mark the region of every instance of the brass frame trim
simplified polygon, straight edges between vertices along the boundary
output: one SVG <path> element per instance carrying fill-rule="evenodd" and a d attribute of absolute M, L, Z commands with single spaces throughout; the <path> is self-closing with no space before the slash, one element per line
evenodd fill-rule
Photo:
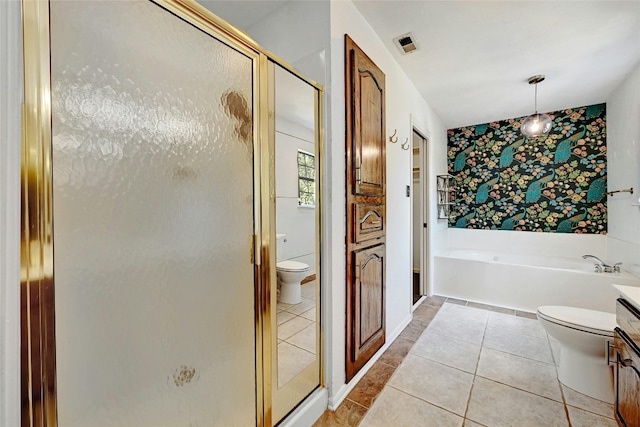
<path fill-rule="evenodd" d="M 23 1 L 24 94 L 21 165 L 21 276 L 20 291 L 21 313 L 21 383 L 22 405 L 21 410 L 22 426 L 55 426 L 57 417 L 56 396 L 55 335 L 51 185 L 51 119 L 49 44 L 49 3 L 34 1 Z"/>
<path fill-rule="evenodd" d="M 21 172 L 21 345 L 22 426 L 57 427 L 54 275 L 53 266 L 51 93 L 49 0 L 22 0 L 23 17 L 24 93 Z M 253 252 L 255 289 L 256 387 L 256 426 L 272 427 L 272 338 L 274 334 L 271 325 L 275 310 L 269 285 L 276 277 L 269 255 L 276 242 L 271 232 L 275 229 L 275 212 L 271 212 L 271 201 L 275 199 L 275 179 L 270 172 L 274 146 L 269 134 L 275 131 L 268 101 L 275 86 L 269 80 L 269 59 L 316 89 L 316 156 L 318 163 L 316 221 L 317 279 L 320 284 L 322 188 L 324 174 L 322 170 L 324 134 L 322 123 L 323 88 L 320 84 L 307 78 L 275 54 L 262 48 L 244 32 L 232 26 L 193 0 L 149 0 L 252 59 L 254 78 L 253 84 L 254 204 L 255 219 Z M 324 354 L 322 330 L 318 321 L 318 347 L 320 370 L 320 386 L 324 387 Z M 320 286 L 317 286 L 317 306 L 321 313 Z"/>

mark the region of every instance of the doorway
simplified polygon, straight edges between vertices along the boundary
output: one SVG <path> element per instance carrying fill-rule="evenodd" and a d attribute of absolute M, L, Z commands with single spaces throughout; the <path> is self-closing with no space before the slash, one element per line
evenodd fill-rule
<path fill-rule="evenodd" d="M 419 131 L 414 128 L 412 134 L 412 183 L 413 189 L 412 196 L 412 231 L 411 235 L 412 269 L 412 305 L 415 306 L 426 293 L 427 275 L 427 250 L 428 246 L 426 243 L 427 229 L 428 225 L 427 220 L 426 210 L 427 202 L 426 197 L 428 185 L 427 154 L 428 140 Z"/>

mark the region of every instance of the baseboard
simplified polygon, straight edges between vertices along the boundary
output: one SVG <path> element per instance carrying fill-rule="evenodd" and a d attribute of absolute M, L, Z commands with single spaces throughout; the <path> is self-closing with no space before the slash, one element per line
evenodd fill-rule
<path fill-rule="evenodd" d="M 315 273 L 306 277 L 301 281 L 301 285 L 303 285 L 312 281 L 316 280 L 316 275 Z"/>
<path fill-rule="evenodd" d="M 328 404 L 328 392 L 326 388 L 320 388 L 314 392 L 278 425 L 280 427 L 307 427 L 312 425 L 320 418 L 327 408 Z"/>
<path fill-rule="evenodd" d="M 412 320 L 413 317 L 412 312 L 390 335 L 383 346 L 363 367 L 353 378 L 350 382 L 341 386 L 333 395 L 329 397 L 328 405 L 328 409 L 332 411 L 336 410 L 361 379 L 369 370 L 381 356 L 393 343 Z"/>

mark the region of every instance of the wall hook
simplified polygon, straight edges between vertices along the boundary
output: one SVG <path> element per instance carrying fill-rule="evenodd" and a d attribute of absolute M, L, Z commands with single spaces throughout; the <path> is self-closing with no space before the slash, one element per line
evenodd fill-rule
<path fill-rule="evenodd" d="M 407 137 L 404 143 L 401 144 L 401 148 L 406 151 L 407 150 L 409 150 L 410 146 L 409 142 L 409 138 Z"/>
<path fill-rule="evenodd" d="M 612 191 L 607 192 L 606 194 L 612 196 L 613 194 L 625 192 L 632 194 L 634 193 L 634 189 L 633 188 L 629 188 L 629 189 L 618 190 Z"/>
<path fill-rule="evenodd" d="M 397 143 L 398 139 L 398 136 L 396 136 L 397 133 L 397 129 L 394 129 L 394 133 L 389 137 L 389 141 L 392 143 Z"/>

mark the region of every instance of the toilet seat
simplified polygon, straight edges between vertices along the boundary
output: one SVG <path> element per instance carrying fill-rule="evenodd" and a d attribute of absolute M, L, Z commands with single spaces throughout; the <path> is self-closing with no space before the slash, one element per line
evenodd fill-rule
<path fill-rule="evenodd" d="M 288 261 L 281 261 L 276 263 L 277 270 L 288 272 L 300 272 L 305 271 L 309 269 L 309 265 L 305 264 L 305 263 L 287 260 Z"/>
<path fill-rule="evenodd" d="M 539 317 L 547 321 L 563 326 L 585 332 L 608 337 L 613 337 L 613 329 L 617 326 L 615 314 L 581 308 L 562 306 L 542 306 L 537 308 L 537 313 Z"/>

